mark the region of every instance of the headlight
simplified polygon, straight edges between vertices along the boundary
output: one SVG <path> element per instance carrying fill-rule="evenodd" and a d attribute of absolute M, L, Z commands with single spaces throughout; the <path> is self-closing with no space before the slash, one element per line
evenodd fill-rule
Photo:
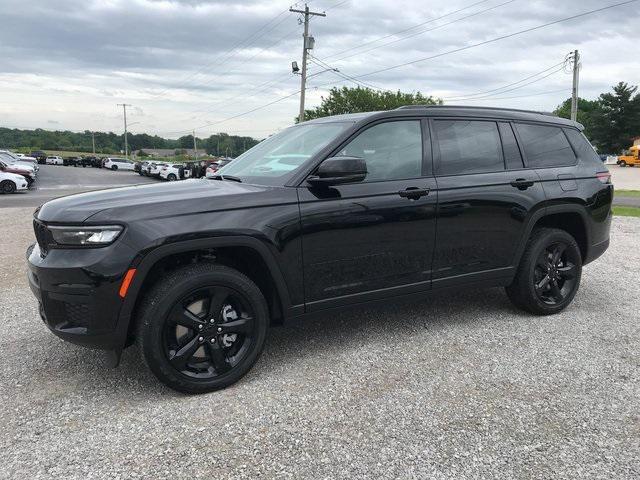
<path fill-rule="evenodd" d="M 50 226 L 48 227 L 55 243 L 59 245 L 80 246 L 103 246 L 114 242 L 124 228 L 116 225 L 114 226 L 98 226 L 76 227 L 70 227 Z"/>

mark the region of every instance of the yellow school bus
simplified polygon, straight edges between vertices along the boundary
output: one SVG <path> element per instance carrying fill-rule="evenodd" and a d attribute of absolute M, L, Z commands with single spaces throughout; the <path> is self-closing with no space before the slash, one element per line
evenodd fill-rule
<path fill-rule="evenodd" d="M 640 145 L 635 145 L 629 148 L 629 154 L 627 155 L 619 156 L 617 163 L 622 167 L 630 166 L 631 167 L 635 165 L 640 165 L 639 153 L 640 149 Z"/>

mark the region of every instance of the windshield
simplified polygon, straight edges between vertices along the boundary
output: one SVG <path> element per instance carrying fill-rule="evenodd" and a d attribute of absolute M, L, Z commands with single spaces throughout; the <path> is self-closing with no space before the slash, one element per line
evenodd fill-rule
<path fill-rule="evenodd" d="M 340 133 L 350 126 L 352 122 L 337 122 L 333 123 L 298 125 L 289 128 L 264 140 L 234 160 L 220 168 L 216 173 L 223 176 L 228 175 L 238 177 L 247 183 L 267 185 L 284 185 L 296 169 L 324 147 Z"/>

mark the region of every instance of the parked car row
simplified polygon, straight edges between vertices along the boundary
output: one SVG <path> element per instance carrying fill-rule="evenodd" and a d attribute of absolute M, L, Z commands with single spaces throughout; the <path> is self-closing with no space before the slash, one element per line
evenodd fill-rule
<path fill-rule="evenodd" d="M 147 176 L 161 179 L 169 181 L 183 180 L 189 178 L 202 178 L 200 177 L 212 178 L 221 167 L 232 161 L 231 157 L 222 159 L 197 162 L 174 163 L 157 161 L 146 161 L 135 163 L 133 170 L 141 176 Z"/>
<path fill-rule="evenodd" d="M 37 161 L 34 157 L 23 155 L 18 155 L 6 150 L 0 150 L 0 193 L 13 193 L 17 191 L 28 189 L 36 180 L 39 167 Z"/>

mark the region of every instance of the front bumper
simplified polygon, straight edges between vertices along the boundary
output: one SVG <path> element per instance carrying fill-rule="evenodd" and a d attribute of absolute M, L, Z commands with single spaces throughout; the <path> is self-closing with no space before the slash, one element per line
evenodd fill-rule
<path fill-rule="evenodd" d="M 105 256 L 104 249 L 50 250 L 46 256 L 42 256 L 38 244 L 33 244 L 27 251 L 29 269 L 27 274 L 30 287 L 39 303 L 40 314 L 46 326 L 57 336 L 67 341 L 87 347 L 109 350 L 121 350 L 126 342 L 128 323 L 119 322 L 119 314 L 122 304 L 118 291 L 126 267 L 121 271 L 118 267 L 112 272 L 108 271 L 115 266 L 100 262 Z"/>

